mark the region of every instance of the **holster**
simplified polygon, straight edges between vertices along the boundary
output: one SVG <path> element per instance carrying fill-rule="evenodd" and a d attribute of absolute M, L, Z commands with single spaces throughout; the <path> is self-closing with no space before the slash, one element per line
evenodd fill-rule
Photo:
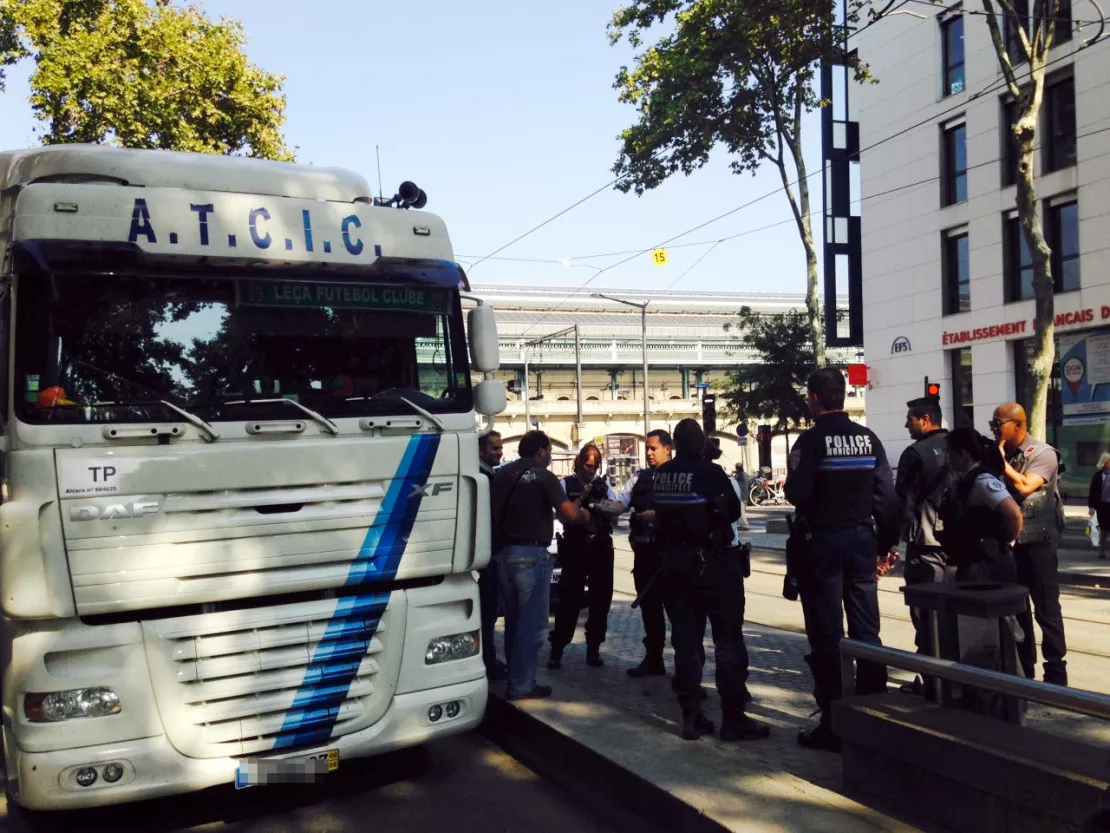
<path fill-rule="evenodd" d="M 751 547 L 750 543 L 743 543 L 745 544 L 729 547 L 724 552 L 724 556 L 731 559 L 736 559 L 741 568 L 742 575 L 746 578 L 751 576 L 751 561 L 750 557 Z"/>
<path fill-rule="evenodd" d="M 797 575 L 800 571 L 808 554 L 809 541 L 812 536 L 808 524 L 804 519 L 788 516 L 787 521 L 790 532 L 786 541 L 786 563 L 788 575 Z"/>

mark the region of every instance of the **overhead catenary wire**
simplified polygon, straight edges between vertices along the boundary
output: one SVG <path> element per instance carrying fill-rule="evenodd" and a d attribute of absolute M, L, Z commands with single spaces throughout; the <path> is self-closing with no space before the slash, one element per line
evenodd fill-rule
<path fill-rule="evenodd" d="M 555 214 L 549 217 L 485 256 L 476 256 L 475 262 L 471 266 L 472 270 L 485 261 L 491 259 L 496 255 L 542 228 L 626 178 L 629 175 L 625 174 L 615 178 L 604 185 L 596 189 Z M 886 16 L 905 5 L 910 0 L 901 0 L 894 9 L 888 9 L 859 29 L 849 33 L 845 39 L 845 43 L 853 37 L 857 36 L 882 20 Z M 890 0 L 892 5 L 894 0 Z"/>
<path fill-rule="evenodd" d="M 655 249 L 667 246 L 674 241 L 782 192 L 783 188 L 780 186 L 739 206 L 714 217 L 661 242 L 635 251 L 618 262 L 603 267 L 570 293 L 525 330 L 525 334 L 544 320 L 596 280 L 599 276 Z M 969 103 L 1006 87 L 1006 80 L 1002 78 L 993 82 L 942 111 L 902 129 L 860 149 L 859 156 L 923 126 L 937 122 L 958 111 L 966 109 Z M 1072 54 L 1065 54 L 1045 63 L 1045 70 L 1057 63 L 1074 58 Z M 936 177 L 893 190 L 900 190 L 935 181 Z M 806 181 L 822 171 L 817 170 L 805 176 Z M 801 177 L 789 183 L 791 188 L 800 182 Z M 794 218 L 789 218 L 776 225 L 794 222 Z M 1000 160 L 994 159 L 981 164 L 991 164 Z M 740 236 L 756 231 L 751 230 L 734 236 Z M 871 199 L 886 194 L 872 195 Z"/>
<path fill-rule="evenodd" d="M 975 16 L 993 16 L 984 9 L 971 9 L 964 7 L 953 8 L 944 6 L 934 0 L 906 0 L 906 2 L 912 2 L 918 5 L 931 7 L 936 11 L 938 16 L 950 16 L 954 17 L 966 15 Z M 1092 25 L 1099 25 L 1105 21 L 1098 19 L 1087 20 L 1073 18 L 1069 15 L 1046 16 L 1046 20 L 1054 18 L 1057 24 L 1064 21 L 1083 26 Z M 1005 19 L 1010 17 L 1004 12 L 994 15 Z M 1031 18 L 1031 14 L 1024 17 Z"/>
<path fill-rule="evenodd" d="M 713 241 L 701 241 L 698 245 L 706 245 L 710 247 L 703 253 L 669 285 L 660 291 L 666 292 L 672 289 L 696 267 L 720 244 L 788 224 L 797 223 L 796 217 L 789 217 L 777 222 L 735 233 Z M 944 175 L 936 175 L 880 191 L 862 198 L 857 203 L 867 202 L 903 191 L 936 183 L 942 179 Z M 522 333 L 523 337 L 533 326 L 548 317 L 588 285 L 592 281 L 587 281 L 573 292 L 569 294 L 555 307 L 548 311 L 536 322 Z M 1004 157 L 994 157 L 965 167 L 960 173 L 965 173 L 1005 161 Z M 1110 132 L 1110 127 L 1103 127 L 1075 134 L 1076 140 Z M 544 260 L 537 259 L 538 262 L 560 264 L 564 261 L 554 259 Z M 1034 150 L 1038 151 L 1044 148 L 1044 143 L 1035 145 Z M 820 211 L 810 213 L 811 219 L 820 215 Z"/>

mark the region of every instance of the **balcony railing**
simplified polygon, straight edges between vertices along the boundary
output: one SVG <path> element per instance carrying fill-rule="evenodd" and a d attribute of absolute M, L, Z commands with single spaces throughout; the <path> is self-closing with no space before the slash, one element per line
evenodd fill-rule
<path fill-rule="evenodd" d="M 638 399 L 620 400 L 601 399 L 583 401 L 584 414 L 591 417 L 602 415 L 614 417 L 627 417 L 633 420 L 643 414 L 643 401 Z M 694 399 L 652 400 L 648 413 L 661 416 L 668 415 L 677 415 L 701 418 L 701 403 Z M 541 399 L 530 401 L 530 412 L 535 417 L 575 417 L 577 410 L 577 403 L 574 399 L 566 400 Z M 504 413 L 509 416 L 522 416 L 526 413 L 525 403 L 520 400 L 510 400 Z"/>

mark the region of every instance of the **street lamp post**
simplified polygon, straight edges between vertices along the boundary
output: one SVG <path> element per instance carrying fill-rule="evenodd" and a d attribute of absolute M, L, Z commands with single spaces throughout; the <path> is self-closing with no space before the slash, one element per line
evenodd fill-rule
<path fill-rule="evenodd" d="M 650 430 L 650 420 L 649 416 L 650 402 L 648 380 L 648 365 L 646 331 L 646 311 L 651 300 L 639 303 L 613 297 L 600 293 L 592 293 L 592 297 L 604 299 L 640 309 L 642 329 L 641 342 L 643 369 L 643 378 L 642 382 L 644 401 L 643 412 L 644 434 L 645 446 L 647 437 Z"/>
<path fill-rule="evenodd" d="M 579 326 L 576 324 L 571 327 L 525 342 L 522 346 L 522 359 L 524 363 L 526 379 L 528 375 L 528 357 L 527 352 L 528 348 L 538 346 L 549 340 L 573 334 L 575 343 L 577 417 L 576 430 L 580 435 L 583 425 L 583 414 Z M 526 421 L 531 422 L 530 405 L 526 398 Z M 580 439 L 576 440 L 580 445 Z"/>

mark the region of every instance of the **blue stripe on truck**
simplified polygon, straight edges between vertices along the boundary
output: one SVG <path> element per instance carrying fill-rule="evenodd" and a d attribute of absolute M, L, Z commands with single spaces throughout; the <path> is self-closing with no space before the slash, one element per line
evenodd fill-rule
<path fill-rule="evenodd" d="M 274 749 L 323 743 L 329 738 L 339 715 L 339 707 L 345 699 L 389 601 L 389 591 L 340 598 L 314 653 L 275 742 Z M 395 577 L 410 534 L 414 525 L 440 442 L 439 434 L 413 436 L 408 443 L 397 471 L 348 574 L 345 587 L 390 581 Z"/>

